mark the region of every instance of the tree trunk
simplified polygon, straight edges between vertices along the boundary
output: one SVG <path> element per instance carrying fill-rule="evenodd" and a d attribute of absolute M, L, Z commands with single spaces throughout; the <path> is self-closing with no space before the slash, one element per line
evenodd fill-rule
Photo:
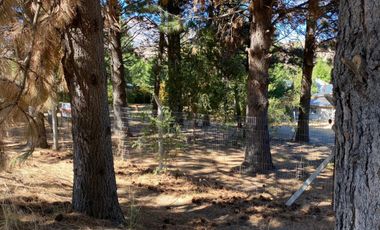
<path fill-rule="evenodd" d="M 240 103 L 240 99 L 238 87 L 238 83 L 236 82 L 234 87 L 234 91 L 235 107 L 235 113 L 237 125 L 238 128 L 242 128 L 241 111 Z"/>
<path fill-rule="evenodd" d="M 29 126 L 30 131 L 29 134 L 27 142 L 27 146 L 31 147 L 32 148 L 36 147 L 39 148 L 44 148 L 44 149 L 48 148 L 47 136 L 44 119 L 44 115 L 43 113 L 38 111 L 33 107 L 29 106 L 29 115 L 33 117 L 33 121 L 30 121 Z"/>
<path fill-rule="evenodd" d="M 49 147 L 48 143 L 47 142 L 47 136 L 44 119 L 44 114 L 41 112 L 36 112 L 35 120 L 36 134 L 37 134 L 36 139 L 35 146 L 33 147 L 43 148 L 45 149 Z"/>
<path fill-rule="evenodd" d="M 202 127 L 209 127 L 211 125 L 211 121 L 210 116 L 208 113 L 207 111 L 207 113 L 203 115 L 202 122 Z"/>
<path fill-rule="evenodd" d="M 167 83 L 168 101 L 169 107 L 178 123 L 182 123 L 183 99 L 183 81 L 181 71 L 181 38 L 180 40 L 181 31 L 174 31 L 174 28 L 170 28 L 173 30 L 168 35 L 168 78 Z M 179 2 L 181 1 L 168 1 L 167 6 L 167 10 L 171 15 L 168 20 L 173 22 L 179 20 L 181 12 Z"/>
<path fill-rule="evenodd" d="M 314 60 L 316 43 L 315 38 L 316 32 L 316 28 L 318 16 L 319 0 L 309 0 L 308 11 L 306 30 L 305 43 L 303 62 L 303 70 L 301 86 L 301 92 L 299 112 L 298 120 L 298 124 L 296 133 L 295 140 L 301 142 L 309 142 L 309 123 L 310 103 L 311 97 L 312 75 L 313 70 L 314 66 Z"/>
<path fill-rule="evenodd" d="M 121 40 L 122 37 L 120 20 L 121 8 L 117 0 L 109 0 L 109 6 L 108 4 L 109 12 L 110 27 L 109 38 L 109 44 L 111 59 L 111 79 L 113 90 L 113 104 L 115 128 L 116 133 L 123 139 L 127 136 L 128 130 L 128 124 L 126 117 L 127 99 L 126 88 L 125 73 L 125 69 L 123 63 Z"/>
<path fill-rule="evenodd" d="M 214 15 L 215 3 L 212 1 L 211 0 L 207 8 L 208 19 L 206 23 L 206 27 L 210 27 L 214 21 Z"/>
<path fill-rule="evenodd" d="M 224 97 L 223 101 L 223 105 L 224 119 L 224 123 L 227 123 L 228 119 L 228 111 L 229 107 L 228 106 L 228 98 L 226 97 Z M 228 90 L 226 89 L 225 89 L 226 91 Z"/>
<path fill-rule="evenodd" d="M 247 140 L 244 160 L 243 165 L 245 171 L 250 173 L 259 172 L 265 172 L 274 168 L 272 161 L 270 149 L 270 143 L 268 125 L 268 88 L 269 76 L 268 72 L 270 60 L 269 50 L 271 46 L 272 42 L 273 27 L 271 22 L 272 18 L 272 1 L 254 1 L 253 5 L 252 19 L 250 27 L 250 47 L 248 51 L 248 64 L 249 66 L 247 88 L 247 131 L 246 136 Z"/>
<path fill-rule="evenodd" d="M 336 100 L 336 107 L 335 128 L 336 132 L 335 167 L 335 192 L 336 229 L 380 229 L 380 198 L 379 194 L 380 186 L 380 107 L 379 99 L 380 95 L 380 26 L 380 5 L 378 0 L 352 0 L 348 1 L 340 1 L 338 45 L 334 65 L 334 96 Z"/>
<path fill-rule="evenodd" d="M 153 68 L 154 80 L 154 94 L 159 98 L 161 82 L 161 74 L 163 62 L 164 51 L 165 37 L 164 33 L 160 32 L 159 38 L 159 42 L 158 53 L 156 59 L 156 61 Z M 154 99 L 152 101 L 152 111 L 154 116 L 156 116 L 158 111 L 158 106 Z"/>
<path fill-rule="evenodd" d="M 72 204 L 74 210 L 78 211 L 97 218 L 108 219 L 118 223 L 123 222 L 124 217 L 118 202 L 116 183 L 114 169 L 111 138 L 111 128 L 107 98 L 106 79 L 104 58 L 103 25 L 101 14 L 101 7 L 99 1 L 84 0 L 76 9 L 76 15 L 65 34 L 65 55 L 62 62 L 65 76 L 71 98 L 72 112 L 72 126 L 74 161 L 74 178 Z"/>

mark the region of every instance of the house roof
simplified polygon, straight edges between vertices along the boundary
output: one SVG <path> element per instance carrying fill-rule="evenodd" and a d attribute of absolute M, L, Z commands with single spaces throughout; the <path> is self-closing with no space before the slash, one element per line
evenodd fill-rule
<path fill-rule="evenodd" d="M 325 96 L 318 96 L 311 99 L 310 104 L 311 107 L 318 107 L 322 108 L 320 107 L 327 108 L 334 108 L 332 104 L 327 100 Z"/>
<path fill-rule="evenodd" d="M 318 96 L 322 96 L 326 94 L 332 94 L 333 90 L 333 85 L 323 81 L 319 79 L 316 79 L 315 81 L 318 91 L 316 95 Z"/>
<path fill-rule="evenodd" d="M 328 99 L 328 98 L 332 97 L 333 89 L 333 88 L 332 84 L 330 84 L 320 79 L 316 79 L 315 82 L 317 89 L 317 93 L 313 95 L 312 94 L 312 98 L 310 102 L 310 106 L 316 108 L 316 107 L 321 108 L 334 108 L 334 107 L 330 102 Z"/>

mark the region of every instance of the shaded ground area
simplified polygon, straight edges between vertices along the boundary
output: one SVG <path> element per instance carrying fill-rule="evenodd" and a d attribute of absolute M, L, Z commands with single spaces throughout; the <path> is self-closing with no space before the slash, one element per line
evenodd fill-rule
<path fill-rule="evenodd" d="M 302 181 L 330 152 L 329 147 L 296 144 L 291 142 L 272 141 L 273 158 L 277 168 L 275 172 L 267 175 L 246 176 L 235 170 L 242 162 L 244 153 L 238 149 L 225 149 L 218 151 L 194 145 L 172 154 L 167 171 L 161 174 L 154 173 L 157 163 L 155 155 L 134 153 L 126 160 L 116 160 L 115 164 L 120 202 L 129 223 L 122 228 L 143 229 L 333 229 L 334 219 L 331 205 L 332 191 L 332 168 L 330 164 L 326 169 L 296 203 L 294 207 L 288 208 L 283 205 L 287 198 L 301 185 Z M 9 226 L 13 229 L 112 229 L 117 227 L 106 221 L 96 220 L 73 212 L 70 207 L 72 183 L 72 157 L 70 151 L 37 150 L 30 159 L 21 165 L 16 165 L 12 168 L 0 173 L 0 202 L 2 209 L 0 213 L 0 227 Z M 12 150 L 21 149 L 18 145 L 12 144 Z M 11 151 L 7 152 L 14 156 Z"/>
<path fill-rule="evenodd" d="M 311 122 L 309 128 L 310 128 L 309 135 L 310 140 L 309 143 L 315 145 L 333 145 L 334 143 L 334 133 L 332 129 L 332 124 L 328 124 L 327 120 L 324 122 Z M 290 138 L 288 137 L 294 138 L 296 125 L 295 123 L 293 124 L 287 124 L 279 125 L 273 129 L 273 135 L 278 139 L 287 140 Z"/>

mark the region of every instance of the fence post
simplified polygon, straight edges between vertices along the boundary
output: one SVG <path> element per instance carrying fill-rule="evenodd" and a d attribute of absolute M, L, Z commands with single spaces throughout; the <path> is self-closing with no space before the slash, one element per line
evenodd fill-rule
<path fill-rule="evenodd" d="M 57 111 L 56 106 L 53 106 L 51 111 L 52 115 L 52 123 L 53 139 L 53 147 L 52 145 L 53 150 L 57 150 L 58 148 L 58 132 L 57 115 Z"/>
<path fill-rule="evenodd" d="M 165 158 L 164 154 L 163 138 L 163 134 L 162 123 L 164 119 L 163 111 L 162 110 L 162 106 L 158 98 L 154 93 L 153 95 L 154 99 L 157 105 L 158 111 L 157 115 L 159 120 L 161 124 L 159 125 L 158 126 L 158 140 L 159 158 L 160 158 L 159 163 L 159 168 L 160 172 L 163 168 L 164 166 L 164 158 Z"/>

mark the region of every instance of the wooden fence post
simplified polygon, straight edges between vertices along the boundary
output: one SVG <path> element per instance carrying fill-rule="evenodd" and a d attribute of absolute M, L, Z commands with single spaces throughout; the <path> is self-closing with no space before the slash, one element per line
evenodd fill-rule
<path fill-rule="evenodd" d="M 164 119 L 163 111 L 162 110 L 162 106 L 158 98 L 154 93 L 153 96 L 158 108 L 158 114 L 157 112 L 158 120 L 159 120 L 161 124 L 158 127 L 158 140 L 159 158 L 159 170 L 161 170 L 164 168 L 165 150 L 164 152 L 163 134 L 162 123 Z"/>
<path fill-rule="evenodd" d="M 51 109 L 52 117 L 52 123 L 53 139 L 53 144 L 52 149 L 54 150 L 58 150 L 58 132 L 57 115 L 57 111 L 56 106 L 53 106 L 52 111 Z"/>

